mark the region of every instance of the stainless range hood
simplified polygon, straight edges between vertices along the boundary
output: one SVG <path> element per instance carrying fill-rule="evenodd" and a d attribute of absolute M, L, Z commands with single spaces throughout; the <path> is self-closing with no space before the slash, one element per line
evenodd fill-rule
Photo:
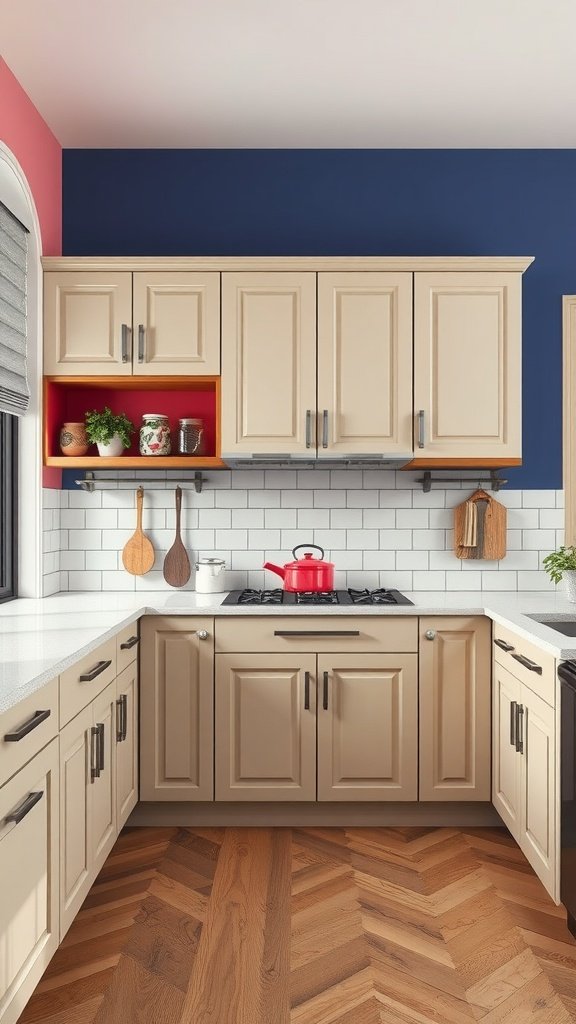
<path fill-rule="evenodd" d="M 400 469 L 409 463 L 414 457 L 412 452 L 399 455 L 358 454 L 339 456 L 333 456 L 311 457 L 307 455 L 292 455 L 283 453 L 273 454 L 259 454 L 255 453 L 237 454 L 222 454 L 221 459 L 232 469 L 238 468 L 301 469 L 332 469 L 347 468 L 384 469 Z"/>

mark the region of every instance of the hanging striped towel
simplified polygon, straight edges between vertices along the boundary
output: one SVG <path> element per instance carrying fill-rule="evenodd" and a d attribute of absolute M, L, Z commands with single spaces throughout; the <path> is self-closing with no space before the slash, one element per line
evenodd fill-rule
<path fill-rule="evenodd" d="M 465 509 L 465 517 L 462 543 L 462 547 L 475 548 L 477 543 L 477 512 L 476 503 L 472 501 L 467 501 Z"/>

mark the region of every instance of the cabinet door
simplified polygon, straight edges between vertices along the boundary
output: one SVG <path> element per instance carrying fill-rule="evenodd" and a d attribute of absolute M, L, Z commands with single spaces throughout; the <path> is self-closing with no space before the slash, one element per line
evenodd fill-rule
<path fill-rule="evenodd" d="M 415 457 L 426 459 L 519 459 L 521 454 L 521 276 L 513 273 L 415 273 L 414 407 L 416 414 Z"/>
<path fill-rule="evenodd" d="M 522 683 L 520 698 L 524 712 L 522 726 L 523 753 L 521 757 L 521 831 L 518 840 L 522 850 L 552 898 L 558 901 L 558 870 L 559 844 L 557 834 L 558 825 L 556 813 L 556 790 L 555 711 Z"/>
<path fill-rule="evenodd" d="M 212 619 L 169 617 L 145 617 L 141 626 L 141 684 L 140 693 L 141 715 L 140 778 L 140 799 L 147 801 L 209 801 L 213 799 L 213 694 L 214 648 Z"/>
<path fill-rule="evenodd" d="M 315 655 L 231 654 L 216 656 L 216 799 L 223 801 L 312 801 L 316 799 L 316 659 Z"/>
<path fill-rule="evenodd" d="M 56 738 L 0 789 L 0 876 L 2 880 L 2 897 L 0 901 L 0 1019 L 7 1024 L 16 1023 L 59 943 L 58 910 L 58 829 L 59 817 L 58 742 Z"/>
<path fill-rule="evenodd" d="M 318 278 L 318 402 L 319 424 L 318 455 L 328 457 L 350 454 L 411 454 L 413 445 L 412 316 L 412 273 L 319 273 Z"/>
<path fill-rule="evenodd" d="M 90 704 L 60 731 L 60 782 L 61 804 L 60 829 L 60 939 L 64 936 L 77 913 L 91 885 L 91 846 L 92 840 L 90 802 L 92 708 Z"/>
<path fill-rule="evenodd" d="M 318 657 L 318 800 L 354 801 L 389 800 L 411 801 L 417 799 L 418 723 L 417 717 L 418 659 L 416 654 L 392 655 L 355 654 L 351 655 L 324 655 Z"/>
<path fill-rule="evenodd" d="M 493 668 L 493 743 L 492 758 L 493 762 L 492 801 L 498 813 L 516 840 L 520 839 L 521 823 L 521 760 L 516 748 L 516 710 L 520 703 L 520 682 L 494 659 Z"/>
<path fill-rule="evenodd" d="M 222 450 L 225 455 L 273 454 L 316 455 L 315 421 L 316 397 L 316 275 L 312 273 L 223 273 L 222 278 Z"/>
<path fill-rule="evenodd" d="M 179 374 L 192 375 L 216 375 L 220 373 L 220 273 L 168 272 L 142 273 L 137 271 L 134 275 L 134 336 L 133 373 L 139 375 Z"/>
<path fill-rule="evenodd" d="M 420 782 L 419 793 L 421 801 L 486 801 L 490 799 L 490 759 L 491 741 L 490 714 L 491 692 L 491 622 L 483 617 L 431 617 L 420 619 L 420 678 L 419 697 L 420 719 Z"/>
<path fill-rule="evenodd" d="M 116 681 L 116 721 L 115 728 L 116 788 L 116 808 L 117 830 L 121 829 L 138 800 L 138 668 L 136 660 L 120 674 Z"/>
<path fill-rule="evenodd" d="M 49 272 L 44 275 L 44 372 L 49 375 L 130 375 L 132 371 L 132 274 L 128 272 Z"/>
<path fill-rule="evenodd" d="M 100 870 L 116 839 L 116 774 L 115 755 L 116 685 L 114 681 L 92 703 L 92 728 L 98 729 L 98 775 L 91 780 L 91 868 L 93 877 Z"/>

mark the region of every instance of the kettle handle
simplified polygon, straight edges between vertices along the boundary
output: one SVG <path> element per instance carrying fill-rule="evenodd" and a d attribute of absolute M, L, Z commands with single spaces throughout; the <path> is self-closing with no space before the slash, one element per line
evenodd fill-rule
<path fill-rule="evenodd" d="M 292 554 L 295 558 L 297 550 L 304 548 L 308 549 L 313 548 L 321 552 L 321 560 L 324 559 L 325 553 L 323 548 L 319 545 L 311 543 L 313 544 L 301 544 L 292 549 Z"/>

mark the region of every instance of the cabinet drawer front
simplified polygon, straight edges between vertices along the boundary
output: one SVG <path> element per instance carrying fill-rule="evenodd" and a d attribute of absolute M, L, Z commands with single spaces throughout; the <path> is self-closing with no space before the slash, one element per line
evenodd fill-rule
<path fill-rule="evenodd" d="M 60 675 L 60 724 L 61 728 L 93 700 L 116 676 L 116 641 L 114 637 L 80 660 Z"/>
<path fill-rule="evenodd" d="M 138 656 L 139 644 L 139 622 L 134 622 L 117 634 L 116 639 L 116 658 L 117 674 L 119 674 L 136 660 Z"/>
<path fill-rule="evenodd" d="M 551 706 L 555 707 L 556 673 L 555 656 L 517 635 L 505 627 L 495 624 L 493 638 L 494 659 Z"/>
<path fill-rule="evenodd" d="M 312 616 L 294 616 L 238 617 L 217 620 L 215 627 L 216 652 L 251 653 L 265 652 L 280 653 L 305 652 L 316 653 L 347 653 L 353 651 L 375 653 L 418 652 L 418 625 L 416 617 L 336 616 L 311 617 Z"/>
<path fill-rule="evenodd" d="M 0 779 L 5 780 L 12 776 L 52 739 L 58 734 L 58 679 L 56 678 L 34 694 L 0 716 Z"/>

